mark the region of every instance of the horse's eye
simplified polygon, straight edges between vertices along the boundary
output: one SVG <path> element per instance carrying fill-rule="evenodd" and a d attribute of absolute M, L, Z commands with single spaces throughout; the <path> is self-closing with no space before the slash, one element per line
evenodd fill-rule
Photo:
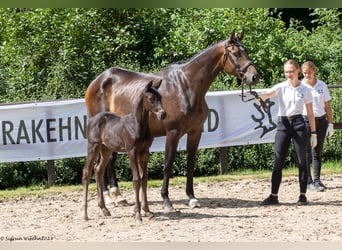
<path fill-rule="evenodd" d="M 237 59 L 237 57 L 241 57 L 241 54 L 239 50 L 238 52 L 234 52 L 233 54 Z"/>

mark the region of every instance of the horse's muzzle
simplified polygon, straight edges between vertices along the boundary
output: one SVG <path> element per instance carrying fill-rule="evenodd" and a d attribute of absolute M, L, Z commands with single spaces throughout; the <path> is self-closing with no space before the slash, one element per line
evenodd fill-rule
<path fill-rule="evenodd" d="M 260 76 L 258 72 L 252 73 L 247 72 L 244 76 L 246 81 L 247 85 L 254 85 L 258 83 L 260 78 Z"/>

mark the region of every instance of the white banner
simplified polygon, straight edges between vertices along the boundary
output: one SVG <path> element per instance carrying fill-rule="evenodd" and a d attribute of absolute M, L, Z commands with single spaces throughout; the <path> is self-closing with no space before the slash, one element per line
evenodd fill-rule
<path fill-rule="evenodd" d="M 86 156 L 87 141 L 86 136 L 87 113 L 84 99 L 30 103 L 6 105 L 0 106 L 0 124 L 1 128 L 0 147 L 0 162 L 11 162 L 41 160 L 46 160 Z M 206 98 L 209 109 L 209 114 L 204 126 L 199 148 L 208 148 L 239 145 L 266 143 L 274 142 L 277 112 L 278 108 L 276 100 L 272 99 L 269 101 L 270 111 L 266 113 L 257 101 L 241 102 L 241 91 L 218 91 L 207 93 Z M 165 137 L 159 137 L 154 140 L 150 152 L 164 151 L 165 143 Z M 178 150 L 186 150 L 186 135 L 180 141 Z M 246 99 L 251 98 L 249 95 Z"/>

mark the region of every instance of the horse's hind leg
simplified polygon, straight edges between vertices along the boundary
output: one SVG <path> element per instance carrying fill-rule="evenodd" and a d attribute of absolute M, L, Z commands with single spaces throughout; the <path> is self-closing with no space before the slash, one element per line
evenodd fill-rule
<path fill-rule="evenodd" d="M 111 153 L 112 152 L 107 149 L 102 147 L 101 152 L 100 150 L 101 155 L 99 163 L 96 166 L 94 170 L 95 170 L 96 183 L 97 187 L 98 199 L 98 205 L 101 209 L 103 213 L 105 216 L 109 216 L 111 215 L 105 204 L 104 200 L 103 189 L 103 179 L 106 166 L 107 162 L 108 164 L 109 157 Z"/>
<path fill-rule="evenodd" d="M 114 199 L 114 203 L 117 205 L 126 205 L 127 203 L 127 201 L 122 195 L 119 188 L 116 175 L 115 162 L 116 164 L 117 153 L 115 152 L 113 152 L 107 165 L 106 170 L 106 176 L 110 187 L 109 194 L 112 199 Z"/>
<path fill-rule="evenodd" d="M 97 153 L 96 150 L 97 150 L 96 146 L 90 146 L 88 144 L 88 153 L 86 163 L 83 169 L 82 179 L 83 187 L 83 192 L 82 211 L 82 218 L 83 216 L 84 220 L 88 220 L 87 206 L 88 194 L 88 188 L 90 180 L 90 178 L 92 174 L 92 164 L 93 164 Z"/>

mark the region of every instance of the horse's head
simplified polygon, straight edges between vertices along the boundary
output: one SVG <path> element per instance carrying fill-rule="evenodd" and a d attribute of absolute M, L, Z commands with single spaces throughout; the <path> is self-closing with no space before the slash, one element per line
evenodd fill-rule
<path fill-rule="evenodd" d="M 243 30 L 237 38 L 235 35 L 235 31 L 233 31 L 228 39 L 224 43 L 223 68 L 228 74 L 231 74 L 236 76 L 240 79 L 244 81 L 249 85 L 252 85 L 258 83 L 260 76 L 251 60 L 249 58 L 248 51 L 241 42 L 244 35 L 244 31 Z"/>
<path fill-rule="evenodd" d="M 152 80 L 145 88 L 144 104 L 150 112 L 155 114 L 158 120 L 164 120 L 166 117 L 166 113 L 162 105 L 161 96 L 157 89 L 158 89 L 162 81 L 161 79 L 160 82 L 154 84 L 154 87 L 152 86 L 153 82 Z"/>

